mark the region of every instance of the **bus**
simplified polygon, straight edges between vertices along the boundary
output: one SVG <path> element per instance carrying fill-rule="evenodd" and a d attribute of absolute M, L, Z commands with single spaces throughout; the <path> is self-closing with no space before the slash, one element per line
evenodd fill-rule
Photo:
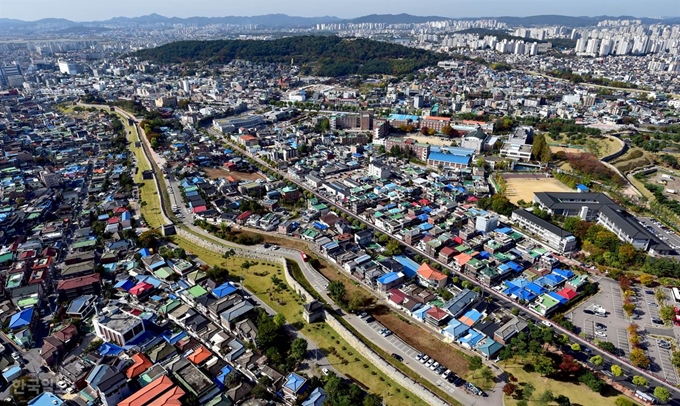
<path fill-rule="evenodd" d="M 306 262 L 308 261 L 308 257 L 306 253 L 305 252 L 301 252 L 300 254 L 303 261 Z"/>
<path fill-rule="evenodd" d="M 657 399 L 653 396 L 639 390 L 636 390 L 635 395 L 635 397 L 641 400 L 646 404 L 654 405 L 657 404 Z"/>
<path fill-rule="evenodd" d="M 672 290 L 673 296 L 676 302 L 679 303 L 680 303 L 680 289 L 673 287 Z"/>

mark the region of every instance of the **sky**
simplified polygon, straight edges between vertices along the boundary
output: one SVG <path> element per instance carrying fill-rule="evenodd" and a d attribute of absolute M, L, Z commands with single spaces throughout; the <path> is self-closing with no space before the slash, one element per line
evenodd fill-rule
<path fill-rule="evenodd" d="M 280 13 L 296 16 L 336 16 L 342 18 L 351 18 L 371 14 L 404 14 L 452 17 L 523 16 L 545 14 L 556 14 L 576 16 L 621 15 L 630 15 L 638 17 L 680 16 L 680 0 L 479 0 L 475 1 L 463 0 L 444 1 L 440 0 L 387 0 L 343 0 L 329 1 L 309 0 L 256 0 L 244 1 L 206 0 L 191 2 L 184 0 L 44 0 L 10 1 L 0 0 L 0 18 L 12 18 L 32 21 L 44 18 L 64 18 L 75 21 L 98 21 L 120 16 L 133 17 L 156 13 L 167 17 L 214 16 L 247 16 Z"/>

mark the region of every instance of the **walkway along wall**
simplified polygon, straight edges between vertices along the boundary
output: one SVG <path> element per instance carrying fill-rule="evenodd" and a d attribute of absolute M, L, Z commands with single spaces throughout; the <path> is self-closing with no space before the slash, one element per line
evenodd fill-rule
<path fill-rule="evenodd" d="M 449 404 L 423 386 L 418 383 L 391 365 L 375 352 L 358 339 L 355 335 L 329 313 L 325 312 L 326 322 L 353 348 L 357 351 L 381 371 L 398 384 L 409 390 L 430 405 L 439 405 L 446 406 Z"/>

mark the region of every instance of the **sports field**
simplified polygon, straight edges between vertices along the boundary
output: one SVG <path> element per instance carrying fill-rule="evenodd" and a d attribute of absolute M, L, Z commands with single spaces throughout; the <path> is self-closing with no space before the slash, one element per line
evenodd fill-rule
<path fill-rule="evenodd" d="M 512 203 L 517 204 L 518 201 L 523 200 L 526 202 L 533 202 L 534 192 L 567 192 L 574 191 L 555 178 L 540 175 L 503 175 L 506 183 L 506 190 L 505 195 Z"/>

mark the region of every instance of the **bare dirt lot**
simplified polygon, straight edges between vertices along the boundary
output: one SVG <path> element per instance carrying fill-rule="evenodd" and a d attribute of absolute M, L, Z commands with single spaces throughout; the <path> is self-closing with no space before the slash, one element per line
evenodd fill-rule
<path fill-rule="evenodd" d="M 565 147 L 555 146 L 549 146 L 551 153 L 564 152 L 566 153 L 579 154 L 583 153 L 588 152 L 582 149 Z"/>
<path fill-rule="evenodd" d="M 448 139 L 444 137 L 432 136 L 426 136 L 416 133 L 412 133 L 414 134 L 409 134 L 404 137 L 406 138 L 410 138 L 415 140 L 420 143 L 427 143 L 431 145 L 444 146 L 451 146 L 452 143 L 456 143 L 456 141 L 452 139 Z"/>
<path fill-rule="evenodd" d="M 207 168 L 203 170 L 206 172 L 207 176 L 213 179 L 230 176 L 239 181 L 244 180 L 252 181 L 260 179 L 265 179 L 264 175 L 259 172 L 250 173 L 230 171 L 220 168 Z"/>
<path fill-rule="evenodd" d="M 411 322 L 407 323 L 384 305 L 376 306 L 370 313 L 373 317 L 386 327 L 392 331 L 401 339 L 414 348 L 428 355 L 444 365 L 452 371 L 461 376 L 465 376 L 469 371 L 469 363 L 465 357 L 451 345 L 441 341 L 434 335 L 424 330 Z"/>
<path fill-rule="evenodd" d="M 649 183 L 655 184 L 660 186 L 664 186 L 664 195 L 669 198 L 680 202 L 680 178 L 676 176 L 670 176 L 672 178 L 665 178 L 661 175 L 669 175 L 664 173 L 660 171 L 658 171 L 646 177 Z"/>
<path fill-rule="evenodd" d="M 506 182 L 506 196 L 512 203 L 516 203 L 521 200 L 528 202 L 533 201 L 535 192 L 567 192 L 574 191 L 555 178 L 540 175 L 503 175 Z"/>

